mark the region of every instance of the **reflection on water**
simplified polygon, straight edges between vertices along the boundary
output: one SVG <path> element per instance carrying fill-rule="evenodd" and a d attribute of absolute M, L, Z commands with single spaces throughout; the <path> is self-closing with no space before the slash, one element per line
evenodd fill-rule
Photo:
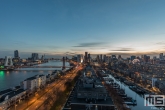
<path fill-rule="evenodd" d="M 115 80 L 113 81 L 119 84 L 121 88 L 125 89 L 125 93 L 126 93 L 128 97 L 133 97 L 131 98 L 136 99 L 137 103 L 137 105 L 135 106 L 130 106 L 131 110 L 151 110 L 152 108 L 153 107 L 145 106 L 144 105 L 144 95 L 140 94 L 142 95 L 138 94 L 130 89 L 129 88 L 128 86 L 121 82 L 117 80 L 112 76 L 110 75 L 111 78 Z"/>
<path fill-rule="evenodd" d="M 12 87 L 19 85 L 21 81 L 25 80 L 26 78 L 31 77 L 37 74 L 45 74 L 45 75 L 49 73 L 51 73 L 55 70 L 61 70 L 61 68 L 20 68 L 19 70 L 13 71 L 0 71 L 0 91 Z M 58 62 L 60 61 L 56 62 L 51 62 L 43 64 L 40 64 L 40 66 L 61 66 L 62 64 L 62 62 Z M 69 66 L 69 63 L 66 62 L 66 66 Z"/>
<path fill-rule="evenodd" d="M 4 74 L 4 71 L 0 71 L 0 78 L 4 76 L 5 72 Z"/>

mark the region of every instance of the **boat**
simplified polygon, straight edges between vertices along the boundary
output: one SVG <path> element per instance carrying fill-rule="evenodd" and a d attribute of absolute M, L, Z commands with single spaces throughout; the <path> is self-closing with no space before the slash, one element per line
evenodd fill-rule
<path fill-rule="evenodd" d="M 131 100 L 132 98 L 133 97 L 129 97 L 125 96 L 127 97 L 122 97 L 122 99 L 129 100 L 127 99 Z"/>
<path fill-rule="evenodd" d="M 113 89 L 119 89 L 120 87 L 120 85 L 116 83 L 112 83 L 109 85 L 111 85 Z"/>
<path fill-rule="evenodd" d="M 122 105 L 128 109 L 126 110 L 131 110 L 130 106 L 126 105 L 128 104 L 124 104 Z"/>
<path fill-rule="evenodd" d="M 125 90 L 123 89 L 118 89 L 117 92 L 119 95 L 125 95 Z"/>
<path fill-rule="evenodd" d="M 115 79 L 119 79 L 119 77 L 118 76 L 114 76 Z"/>
<path fill-rule="evenodd" d="M 129 88 L 137 93 L 142 94 L 143 94 L 145 93 L 146 92 L 140 89 L 136 86 L 129 86 Z"/>
<path fill-rule="evenodd" d="M 126 80 L 124 78 L 120 77 L 119 81 L 124 82 Z"/>
<path fill-rule="evenodd" d="M 130 99 L 124 99 L 124 104 L 131 105 L 137 105 L 137 104 L 136 100 Z"/>
<path fill-rule="evenodd" d="M 129 86 L 134 86 L 134 84 L 132 82 L 128 81 L 124 81 L 124 85 L 125 84 Z"/>

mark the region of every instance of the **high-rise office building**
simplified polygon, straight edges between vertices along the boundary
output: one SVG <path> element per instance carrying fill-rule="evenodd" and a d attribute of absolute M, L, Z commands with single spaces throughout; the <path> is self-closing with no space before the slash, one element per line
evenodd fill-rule
<path fill-rule="evenodd" d="M 143 61 L 146 62 L 147 62 L 147 55 L 144 55 Z"/>
<path fill-rule="evenodd" d="M 38 53 L 32 53 L 32 57 L 31 57 L 33 61 L 40 59 L 39 58 Z"/>
<path fill-rule="evenodd" d="M 85 62 L 89 61 L 88 60 L 87 56 L 88 58 L 88 52 L 85 52 Z"/>
<path fill-rule="evenodd" d="M 66 69 L 65 68 L 65 57 L 63 57 L 63 65 L 62 70 Z"/>
<path fill-rule="evenodd" d="M 163 60 L 163 53 L 160 53 L 159 55 L 159 59 L 162 60 Z"/>
<path fill-rule="evenodd" d="M 121 55 L 118 55 L 118 59 L 121 59 Z"/>
<path fill-rule="evenodd" d="M 112 59 L 116 59 L 116 55 L 112 55 Z"/>
<path fill-rule="evenodd" d="M 144 56 L 143 60 L 145 64 L 146 63 L 150 61 L 150 56 L 144 55 Z"/>
<path fill-rule="evenodd" d="M 155 56 L 153 56 L 153 58 L 155 61 L 157 57 Z"/>
<path fill-rule="evenodd" d="M 45 60 L 45 55 L 42 55 L 41 58 L 42 61 Z"/>
<path fill-rule="evenodd" d="M 136 56 L 131 56 L 131 60 L 132 62 L 135 58 L 136 60 Z"/>
<path fill-rule="evenodd" d="M 102 62 L 102 53 L 100 56 L 100 62 Z"/>
<path fill-rule="evenodd" d="M 91 57 L 89 52 L 88 57 L 88 61 L 90 62 Z"/>
<path fill-rule="evenodd" d="M 83 56 L 79 54 L 78 56 L 77 54 L 77 62 L 79 63 L 83 62 Z"/>
<path fill-rule="evenodd" d="M 19 58 L 19 54 L 18 50 L 15 50 L 14 53 L 14 58 Z"/>
<path fill-rule="evenodd" d="M 103 62 L 106 62 L 106 55 L 104 55 L 103 58 Z"/>
<path fill-rule="evenodd" d="M 97 62 L 99 62 L 100 61 L 99 56 L 98 54 L 97 56 Z"/>

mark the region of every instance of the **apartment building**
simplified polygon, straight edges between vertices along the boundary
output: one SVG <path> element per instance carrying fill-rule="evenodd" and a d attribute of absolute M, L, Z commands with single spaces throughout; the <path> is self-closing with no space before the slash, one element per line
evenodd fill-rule
<path fill-rule="evenodd" d="M 46 76 L 44 75 L 36 75 L 34 76 L 26 79 L 22 82 L 21 83 L 21 88 L 25 90 L 29 90 L 34 91 L 36 89 L 38 89 L 42 87 L 43 86 L 45 86 L 46 82 Z"/>

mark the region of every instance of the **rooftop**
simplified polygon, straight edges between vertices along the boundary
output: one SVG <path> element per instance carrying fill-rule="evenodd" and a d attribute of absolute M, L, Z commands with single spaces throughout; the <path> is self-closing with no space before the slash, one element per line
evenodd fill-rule
<path fill-rule="evenodd" d="M 84 69 L 84 74 L 80 77 L 75 86 L 68 99 L 64 108 L 67 109 L 71 108 L 71 109 L 75 110 L 79 110 L 81 105 L 82 106 L 85 107 L 90 104 L 91 105 L 95 105 L 99 106 L 99 105 L 103 106 L 107 106 L 109 107 L 114 106 L 113 102 L 106 89 L 98 77 L 97 77 L 95 72 L 91 66 L 86 66 L 88 67 Z M 91 71 L 91 75 L 87 74 L 90 70 Z M 81 108 L 82 110 L 84 109 L 82 108 Z M 93 110 L 92 108 L 91 110 Z M 87 81 L 88 80 L 90 81 Z"/>
<path fill-rule="evenodd" d="M 7 94 L 3 95 L 0 99 L 0 103 L 4 101 L 7 95 L 8 95 L 8 99 L 9 99 L 25 91 L 26 90 L 20 89 L 19 90 L 10 92 Z"/>
<path fill-rule="evenodd" d="M 39 77 L 46 76 L 44 75 L 36 75 L 34 76 L 26 79 L 23 81 L 32 80 L 36 79 L 37 76 Z"/>
<path fill-rule="evenodd" d="M 12 91 L 12 89 L 5 89 L 7 90 L 0 91 L 0 95 L 2 95 Z"/>
<path fill-rule="evenodd" d="M 23 81 L 32 80 L 36 79 L 36 76 L 35 76 L 28 78 Z"/>

